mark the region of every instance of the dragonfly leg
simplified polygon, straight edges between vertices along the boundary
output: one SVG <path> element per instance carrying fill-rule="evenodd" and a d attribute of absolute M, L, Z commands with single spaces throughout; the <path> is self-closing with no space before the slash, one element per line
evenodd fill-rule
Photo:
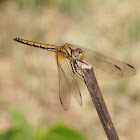
<path fill-rule="evenodd" d="M 70 61 L 70 63 L 73 73 L 76 74 L 73 67 L 72 61 Z"/>
<path fill-rule="evenodd" d="M 75 61 L 73 66 L 74 66 L 75 73 L 76 72 L 80 77 L 84 78 L 82 77 L 84 76 L 77 71 L 82 69 L 81 68 Z M 83 82 L 84 80 L 80 78 Z"/>
<path fill-rule="evenodd" d="M 72 64 L 72 61 L 70 61 L 71 67 L 72 67 L 72 70 L 74 74 L 83 81 L 83 79 L 81 77 L 82 75 L 79 74 L 76 67 L 75 64 Z M 77 73 L 77 74 L 76 73 Z M 78 74 L 78 75 L 77 75 Z M 79 75 L 80 75 L 80 76 Z"/>
<path fill-rule="evenodd" d="M 79 61 L 82 63 L 87 65 L 89 65 L 81 60 Z"/>

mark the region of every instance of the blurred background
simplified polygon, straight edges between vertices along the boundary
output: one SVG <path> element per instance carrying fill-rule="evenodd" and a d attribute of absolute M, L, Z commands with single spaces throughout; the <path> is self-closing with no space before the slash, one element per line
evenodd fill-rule
<path fill-rule="evenodd" d="M 140 13 L 139 0 L 68 0 L 29 0 L 0 0 L 0 140 L 17 140 L 21 139 L 38 140 L 63 140 L 66 135 L 66 140 L 107 140 L 106 136 L 103 129 L 95 109 L 85 85 L 81 82 L 78 83 L 82 94 L 83 101 L 83 105 L 81 108 L 72 97 L 70 109 L 68 111 L 64 111 L 60 104 L 59 97 L 58 72 L 54 53 L 40 49 L 20 44 L 13 41 L 13 38 L 18 37 L 33 41 L 58 45 L 65 43 L 70 43 L 81 46 L 86 47 L 110 57 L 132 64 L 136 68 L 137 73 L 134 77 L 124 78 L 113 81 L 98 81 L 101 90 L 115 127 L 121 140 L 139 140 L 140 136 L 140 79 L 140 67 L 139 63 L 140 57 Z"/>

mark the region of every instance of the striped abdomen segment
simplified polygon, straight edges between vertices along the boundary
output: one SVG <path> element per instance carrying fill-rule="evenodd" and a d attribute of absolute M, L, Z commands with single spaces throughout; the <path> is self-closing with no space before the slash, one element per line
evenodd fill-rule
<path fill-rule="evenodd" d="M 56 46 L 54 45 L 47 44 L 39 43 L 27 40 L 26 40 L 19 38 L 15 38 L 14 40 L 21 43 L 32 46 L 37 47 L 44 49 L 46 49 L 50 51 L 53 51 L 54 52 L 56 48 Z"/>

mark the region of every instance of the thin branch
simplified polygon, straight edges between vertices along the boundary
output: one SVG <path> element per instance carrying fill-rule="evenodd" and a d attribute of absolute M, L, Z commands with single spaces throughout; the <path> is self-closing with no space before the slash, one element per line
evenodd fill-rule
<path fill-rule="evenodd" d="M 108 140 L 119 140 L 118 136 L 113 124 L 110 116 L 105 103 L 102 95 L 97 82 L 93 69 L 91 66 L 83 65 L 82 68 L 83 77 L 86 85 L 88 89 L 93 102 L 97 111 L 99 117 L 104 129 L 106 134 L 108 138 Z"/>

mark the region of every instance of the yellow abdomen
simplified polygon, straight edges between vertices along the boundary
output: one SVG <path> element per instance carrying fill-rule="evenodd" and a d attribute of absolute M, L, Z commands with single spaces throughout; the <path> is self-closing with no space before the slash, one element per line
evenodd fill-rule
<path fill-rule="evenodd" d="M 15 38 L 14 40 L 23 44 L 30 45 L 31 46 L 38 47 L 44 49 L 48 49 L 46 50 L 53 51 L 54 52 L 57 46 L 56 45 L 46 44 L 35 42 L 27 40 L 26 40 L 19 38 Z"/>

